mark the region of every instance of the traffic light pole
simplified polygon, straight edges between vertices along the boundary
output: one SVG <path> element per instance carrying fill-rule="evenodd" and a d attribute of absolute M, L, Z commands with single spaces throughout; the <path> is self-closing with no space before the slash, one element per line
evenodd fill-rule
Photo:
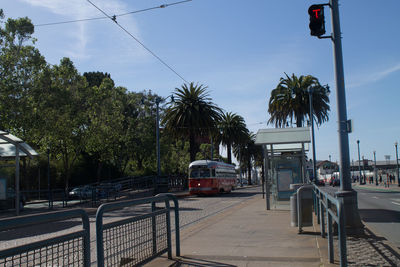
<path fill-rule="evenodd" d="M 330 0 L 332 28 L 332 39 L 334 47 L 333 51 L 334 53 L 335 78 L 336 86 L 336 94 L 338 118 L 338 123 L 340 162 L 340 190 L 336 193 L 337 197 L 343 198 L 344 202 L 344 207 L 346 222 L 346 227 L 349 232 L 353 232 L 355 233 L 360 232 L 363 227 L 358 210 L 357 196 L 357 192 L 352 189 L 351 184 L 350 166 L 349 147 L 347 121 L 347 114 L 345 90 L 343 64 L 343 60 L 341 40 L 341 35 L 339 15 L 338 0 Z"/>

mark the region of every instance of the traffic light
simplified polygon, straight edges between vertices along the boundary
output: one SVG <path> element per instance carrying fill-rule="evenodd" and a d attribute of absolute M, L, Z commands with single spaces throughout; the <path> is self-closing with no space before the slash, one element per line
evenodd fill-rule
<path fill-rule="evenodd" d="M 311 35 L 314 36 L 318 36 L 318 37 L 324 34 L 325 34 L 325 26 L 324 9 L 324 5 L 311 5 L 308 10 L 308 12 L 310 16 L 310 22 L 309 27 L 311 31 Z"/>

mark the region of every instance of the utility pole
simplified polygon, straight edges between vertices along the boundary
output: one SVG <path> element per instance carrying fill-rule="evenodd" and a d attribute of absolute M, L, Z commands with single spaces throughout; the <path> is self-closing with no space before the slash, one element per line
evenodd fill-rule
<path fill-rule="evenodd" d="M 398 143 L 396 140 L 395 144 L 396 156 L 396 169 L 398 182 L 398 186 L 400 187 L 400 183 L 399 168 L 398 153 Z"/>
<path fill-rule="evenodd" d="M 333 51 L 335 71 L 336 95 L 337 104 L 338 122 L 339 152 L 340 166 L 340 189 L 336 194 L 337 197 L 343 198 L 344 204 L 344 209 L 346 221 L 346 228 L 351 232 L 360 232 L 363 227 L 358 210 L 357 192 L 353 190 L 351 186 L 349 149 L 348 132 L 348 126 L 344 78 L 343 61 L 339 13 L 338 0 L 330 0 L 331 16 L 332 32 L 333 32 L 331 37 L 334 47 Z"/>
<path fill-rule="evenodd" d="M 313 88 L 309 88 L 308 92 L 309 94 L 309 103 L 310 115 L 312 134 L 312 143 L 313 161 L 313 176 L 314 184 L 317 180 L 316 167 L 316 157 L 315 138 L 314 126 L 313 107 Z"/>
<path fill-rule="evenodd" d="M 155 101 L 156 103 L 156 147 L 157 153 L 156 151 L 157 157 L 157 175 L 159 179 L 159 177 L 161 173 L 160 162 L 160 148 L 159 131 L 159 105 L 161 101 L 161 99 L 160 97 L 156 97 Z"/>
<path fill-rule="evenodd" d="M 376 187 L 378 184 L 378 178 L 377 174 L 376 161 L 376 151 L 373 151 L 374 157 L 374 172 Z"/>

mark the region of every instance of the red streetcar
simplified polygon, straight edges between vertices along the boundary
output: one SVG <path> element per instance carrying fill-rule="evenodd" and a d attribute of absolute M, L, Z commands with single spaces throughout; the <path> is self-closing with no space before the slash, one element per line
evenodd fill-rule
<path fill-rule="evenodd" d="M 235 189 L 236 185 L 236 174 L 234 165 L 228 164 L 222 162 L 207 160 L 199 160 L 192 162 L 189 166 L 189 191 L 191 195 L 209 195 L 216 194 L 224 192 L 229 192 Z"/>

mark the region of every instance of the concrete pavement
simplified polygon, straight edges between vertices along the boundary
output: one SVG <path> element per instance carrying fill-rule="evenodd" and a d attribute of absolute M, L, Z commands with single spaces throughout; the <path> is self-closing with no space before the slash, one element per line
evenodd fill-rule
<path fill-rule="evenodd" d="M 334 266 L 328 264 L 327 247 L 327 241 L 319 236 L 319 232 L 312 227 L 305 227 L 303 234 L 299 235 L 296 228 L 290 226 L 290 210 L 265 210 L 265 201 L 259 195 L 217 215 L 211 217 L 183 230 L 181 234 L 181 256 L 172 260 L 162 257 L 154 260 L 145 266 L 162 266 L 251 266 Z"/>

